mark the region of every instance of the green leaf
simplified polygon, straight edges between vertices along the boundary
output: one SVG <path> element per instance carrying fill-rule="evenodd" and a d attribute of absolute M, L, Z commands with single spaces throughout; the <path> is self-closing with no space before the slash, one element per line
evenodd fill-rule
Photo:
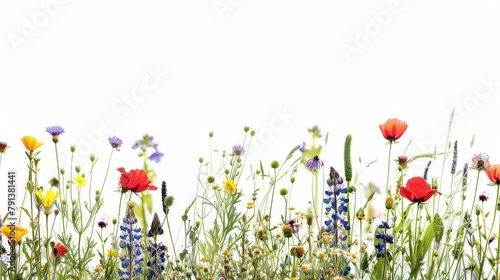
<path fill-rule="evenodd" d="M 436 213 L 434 217 L 434 222 L 433 220 L 434 226 L 435 236 L 435 240 L 438 244 L 440 242 L 443 236 L 444 232 L 444 225 L 441 218 L 440 218 L 439 214 Z"/>
<path fill-rule="evenodd" d="M 423 258 L 429 249 L 432 242 L 435 237 L 435 229 L 434 222 L 433 220 L 427 227 L 424 235 L 420 241 L 417 249 L 418 255 L 417 253 L 418 258 Z"/>
<path fill-rule="evenodd" d="M 148 193 L 147 194 L 143 193 L 142 192 L 141 198 L 143 202 L 143 205 L 146 205 L 146 210 L 147 208 L 148 212 L 151 212 L 153 208 L 152 199 L 152 195 Z"/>

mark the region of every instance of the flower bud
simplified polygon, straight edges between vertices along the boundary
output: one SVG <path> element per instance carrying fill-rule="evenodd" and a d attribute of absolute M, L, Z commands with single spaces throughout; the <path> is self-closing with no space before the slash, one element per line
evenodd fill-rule
<path fill-rule="evenodd" d="M 279 167 L 279 162 L 275 160 L 271 162 L 271 166 L 274 170 L 275 169 Z"/>
<path fill-rule="evenodd" d="M 393 196 L 390 196 L 386 198 L 385 205 L 386 209 L 391 210 L 391 209 L 395 209 L 395 203 L 393 198 L 391 197 Z"/>
<path fill-rule="evenodd" d="M 293 233 L 293 227 L 291 225 L 287 224 L 282 226 L 282 232 L 285 237 L 288 238 L 292 237 Z"/>

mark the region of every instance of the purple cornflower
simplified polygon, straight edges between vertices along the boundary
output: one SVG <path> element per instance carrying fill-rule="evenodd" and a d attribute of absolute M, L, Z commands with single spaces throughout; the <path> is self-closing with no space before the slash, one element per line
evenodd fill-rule
<path fill-rule="evenodd" d="M 480 154 L 474 154 L 474 156 L 472 158 L 472 164 L 470 168 L 479 170 L 483 170 L 488 168 L 490 167 L 489 156 L 488 156 L 483 153 L 478 153 Z"/>
<path fill-rule="evenodd" d="M 240 145 L 236 145 L 232 147 L 232 150 L 234 155 L 238 155 L 243 156 L 245 151 L 245 149 Z"/>
<path fill-rule="evenodd" d="M 51 126 L 46 128 L 46 132 L 47 132 L 53 136 L 58 135 L 59 135 L 65 132 L 64 128 L 63 128 L 60 126 Z"/>
<path fill-rule="evenodd" d="M 108 224 L 108 221 L 104 218 L 106 217 L 102 217 L 101 220 L 99 220 L 97 224 L 98 226 L 98 227 L 102 228 L 106 228 Z"/>
<path fill-rule="evenodd" d="M 318 170 L 324 165 L 323 161 L 317 156 L 316 156 L 312 159 L 307 160 L 306 165 L 311 171 Z"/>
<path fill-rule="evenodd" d="M 108 141 L 114 149 L 115 147 L 117 151 L 121 151 L 118 148 L 122 146 L 123 141 L 119 138 L 115 136 L 107 138 L 109 139 L 108 140 Z"/>
<path fill-rule="evenodd" d="M 479 200 L 482 202 L 484 202 L 488 200 L 489 198 L 489 194 L 485 191 L 483 191 L 479 196 Z"/>
<path fill-rule="evenodd" d="M 59 141 L 59 135 L 65 132 L 63 128 L 60 126 L 51 126 L 46 128 L 46 132 L 47 132 L 52 135 L 53 139 L 53 142 L 56 143 Z"/>

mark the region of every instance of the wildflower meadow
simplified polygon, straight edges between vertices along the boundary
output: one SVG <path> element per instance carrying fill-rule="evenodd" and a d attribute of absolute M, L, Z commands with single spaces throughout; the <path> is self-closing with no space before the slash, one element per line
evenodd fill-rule
<path fill-rule="evenodd" d="M 76 147 L 64 139 L 72 131 L 70 127 L 44 126 L 28 135 L 20 135 L 17 143 L 0 142 L 0 165 L 8 157 L 24 158 L 26 173 L 4 167 L 9 181 L 1 191 L 0 279 L 317 279 L 475 279 L 499 279 L 500 243 L 499 201 L 500 181 L 500 163 L 489 160 L 488 147 L 476 147 L 473 134 L 470 139 L 454 139 L 449 136 L 454 117 L 451 113 L 445 146 L 435 146 L 433 153 L 409 154 L 412 136 L 406 129 L 420 125 L 389 116 L 379 122 L 379 133 L 368 139 L 357 139 L 355 134 L 332 134 L 315 125 L 304 131 L 304 143 L 280 143 L 290 148 L 286 154 L 273 154 L 274 160 L 260 159 L 258 152 L 251 161 L 247 158 L 256 133 L 250 126 L 233 129 L 240 141 L 226 147 L 217 146 L 217 132 L 208 132 L 205 141 L 211 149 L 194 162 L 199 171 L 186 178 L 182 186 L 169 185 L 169 173 L 156 167 L 159 162 L 176 160 L 168 157 L 168 147 L 160 146 L 151 131 L 134 139 L 123 139 L 118 135 L 106 135 L 108 154 L 94 154 L 77 164 L 75 158 Z M 378 138 L 383 157 L 367 161 L 353 156 L 356 146 Z M 343 153 L 334 158 L 325 156 L 333 138 L 341 140 Z M 188 201 L 181 201 L 171 193 L 172 187 L 194 194 Z M 117 161 L 116 153 L 133 153 L 135 161 Z M 374 184 L 368 174 L 382 174 L 386 179 L 383 185 Z M 24 146 L 25 154 L 12 154 L 11 146 Z M 41 168 L 41 162 L 51 162 L 55 170 Z M 458 161 L 459 153 L 470 154 L 465 162 Z M 70 167 L 62 167 L 62 159 L 70 159 Z M 295 204 L 297 195 L 303 203 Z"/>

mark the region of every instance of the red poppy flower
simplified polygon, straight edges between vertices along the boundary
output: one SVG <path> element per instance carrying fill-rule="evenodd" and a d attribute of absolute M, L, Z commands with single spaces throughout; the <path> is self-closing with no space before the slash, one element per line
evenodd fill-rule
<path fill-rule="evenodd" d="M 148 178 L 147 173 L 143 170 L 137 169 L 133 169 L 126 173 L 125 168 L 121 167 L 117 169 L 121 174 L 120 182 L 123 192 L 130 191 L 135 193 L 139 193 L 148 190 L 157 190 L 157 187 L 153 186 Z"/>
<path fill-rule="evenodd" d="M 408 126 L 406 122 L 403 121 L 396 118 L 392 118 L 394 119 L 388 119 L 385 124 L 380 124 L 380 128 L 385 139 L 386 139 L 392 142 L 398 140 L 403 134 L 406 130 Z"/>
<path fill-rule="evenodd" d="M 406 187 L 398 186 L 401 196 L 406 198 L 414 203 L 420 203 L 425 202 L 436 193 L 442 194 L 436 190 L 432 189 L 430 185 L 421 177 L 413 177 L 407 181 Z"/>
<path fill-rule="evenodd" d="M 54 247 L 57 251 L 57 255 L 56 257 L 58 258 L 63 257 L 67 252 L 68 254 L 68 250 L 62 243 L 58 242 Z"/>
<path fill-rule="evenodd" d="M 493 164 L 495 165 L 490 165 L 488 168 L 484 169 L 485 172 L 488 177 L 492 183 L 494 183 L 498 185 L 500 185 L 500 164 Z"/>

